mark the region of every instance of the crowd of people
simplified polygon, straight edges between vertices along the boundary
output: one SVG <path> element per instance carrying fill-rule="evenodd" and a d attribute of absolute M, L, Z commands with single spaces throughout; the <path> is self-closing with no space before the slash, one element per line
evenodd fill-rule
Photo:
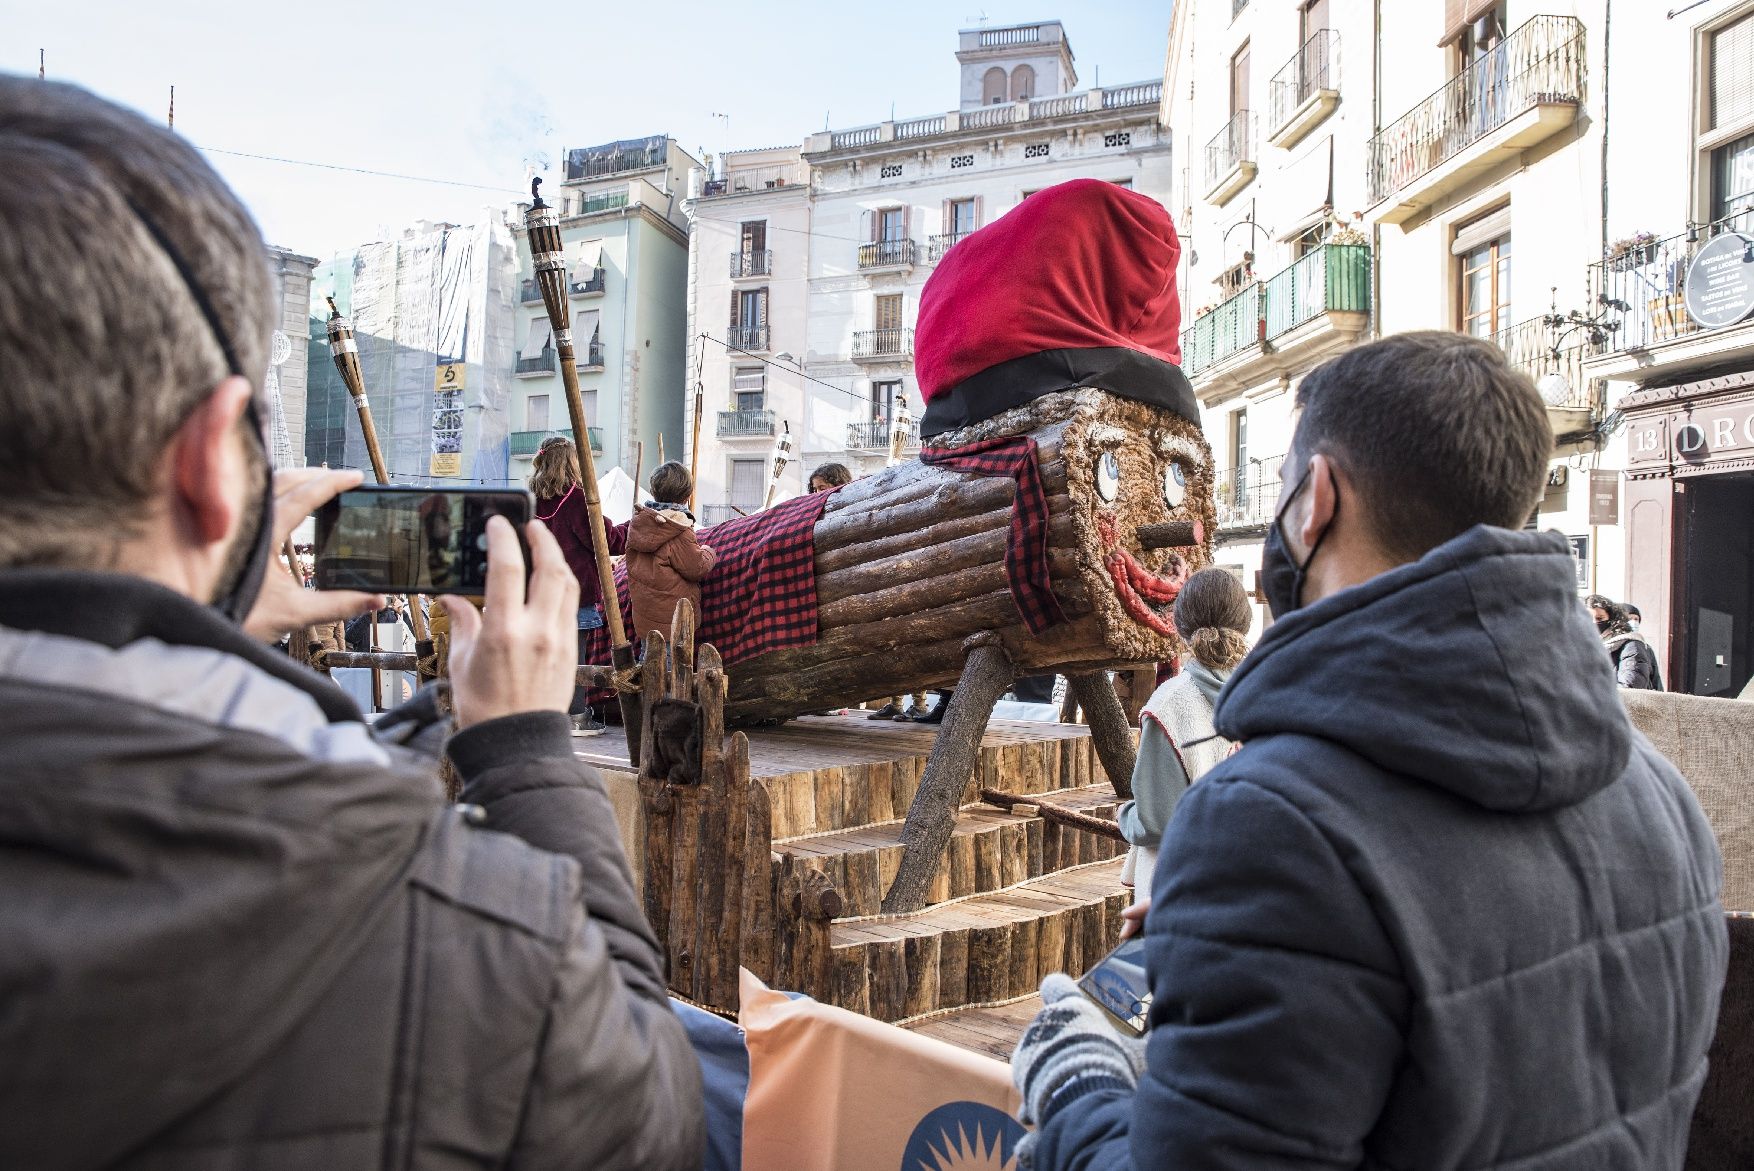
<path fill-rule="evenodd" d="M 706 1130 L 700 1063 L 675 1012 L 600 776 L 575 758 L 571 738 L 579 632 L 603 618 L 575 451 L 552 440 L 538 454 L 528 565 L 508 521 L 491 520 L 484 607 L 446 596 L 455 731 L 442 746 L 463 786 L 459 804 L 442 801 L 431 760 L 381 740 L 335 687 L 270 647 L 289 633 L 384 609 L 381 596 L 302 589 L 272 562 L 299 520 L 361 479 L 355 471 L 270 472 L 257 385 L 278 311 L 250 216 L 198 153 L 175 135 L 73 86 L 0 76 L 0 706 L 0 890 L 0 1166 L 700 1167 Z M 1275 623 L 1248 649 L 1249 605 L 1228 573 L 1196 573 L 1175 604 L 1190 660 L 1147 704 L 1134 801 L 1122 810 L 1153 994 L 1145 1038 L 1122 1036 L 1065 976 L 1053 976 L 1013 1058 L 1030 1168 L 1681 1168 L 1727 961 L 1717 846 L 1687 783 L 1628 724 L 1615 685 L 1635 636 L 1623 606 L 1593 598 L 1599 634 L 1578 605 L 1565 538 L 1519 530 L 1542 492 L 1552 437 L 1535 388 L 1488 342 L 1427 332 L 1357 346 L 1308 375 L 1261 575 Z M 687 513 L 687 470 L 669 463 L 653 474 L 651 501 L 609 540 L 629 557 L 635 629 L 660 628 L 713 564 Z"/>

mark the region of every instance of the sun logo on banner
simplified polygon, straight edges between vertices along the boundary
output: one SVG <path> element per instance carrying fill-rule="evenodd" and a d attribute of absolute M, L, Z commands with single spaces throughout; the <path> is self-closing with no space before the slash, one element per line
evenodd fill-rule
<path fill-rule="evenodd" d="M 913 1130 L 902 1156 L 901 1171 L 1014 1171 L 1016 1143 L 1028 1132 L 1006 1113 L 985 1104 L 969 1101 L 956 1101 L 939 1107 L 926 1114 Z"/>

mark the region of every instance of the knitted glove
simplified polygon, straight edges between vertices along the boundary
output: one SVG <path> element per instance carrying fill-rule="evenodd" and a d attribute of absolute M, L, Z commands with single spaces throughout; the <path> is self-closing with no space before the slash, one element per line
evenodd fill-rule
<path fill-rule="evenodd" d="M 1055 972 L 1044 979 L 1040 988 L 1044 1006 L 1025 1031 L 1010 1062 L 1014 1080 L 1024 1099 L 1019 1121 L 1038 1127 L 1045 1125 L 1053 1115 L 1084 1095 L 1107 1088 L 1133 1092 L 1145 1067 L 1145 1040 L 1123 1036 L 1095 1004 L 1085 997 L 1070 976 Z"/>

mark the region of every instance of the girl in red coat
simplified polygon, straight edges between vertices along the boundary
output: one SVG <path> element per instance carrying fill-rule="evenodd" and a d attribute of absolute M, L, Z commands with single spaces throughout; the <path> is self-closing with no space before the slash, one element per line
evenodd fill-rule
<path fill-rule="evenodd" d="M 580 606 L 578 616 L 578 639 L 581 663 L 588 633 L 605 625 L 603 592 L 598 575 L 579 462 L 573 441 L 557 434 L 543 440 L 533 460 L 530 488 L 536 499 L 536 516 L 554 533 L 580 587 Z M 616 525 L 605 524 L 605 535 L 610 556 L 625 553 L 628 524 Z M 570 712 L 577 714 L 587 712 L 584 688 L 577 688 Z"/>

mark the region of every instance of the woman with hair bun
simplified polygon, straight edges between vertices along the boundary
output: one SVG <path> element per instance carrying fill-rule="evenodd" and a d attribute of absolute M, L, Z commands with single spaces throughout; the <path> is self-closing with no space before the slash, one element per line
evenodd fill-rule
<path fill-rule="evenodd" d="M 1174 618 L 1177 631 L 1192 653 L 1180 673 L 1159 686 L 1141 712 L 1139 749 L 1131 783 L 1135 798 L 1120 807 L 1116 817 L 1131 847 L 1122 880 L 1135 886 L 1135 903 L 1148 901 L 1159 842 L 1176 804 L 1185 790 L 1232 751 L 1234 743 L 1219 736 L 1214 727 L 1215 698 L 1248 650 L 1246 638 L 1252 624 L 1252 608 L 1243 587 L 1229 571 L 1208 568 L 1190 577 L 1175 601 Z"/>

